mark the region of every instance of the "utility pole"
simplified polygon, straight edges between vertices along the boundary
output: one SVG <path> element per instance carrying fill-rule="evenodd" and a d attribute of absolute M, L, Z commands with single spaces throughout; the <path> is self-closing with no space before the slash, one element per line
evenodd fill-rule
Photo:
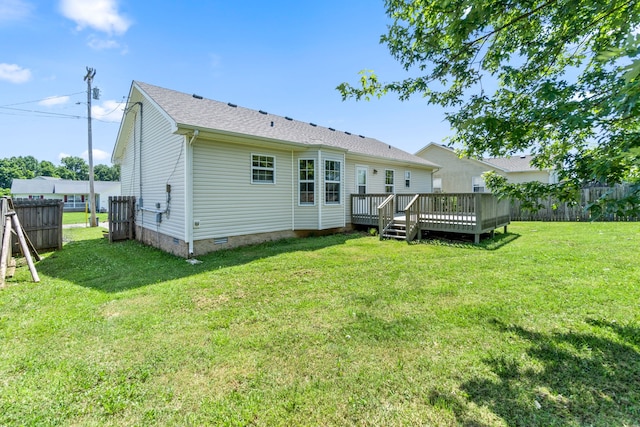
<path fill-rule="evenodd" d="M 89 199 L 90 207 L 90 227 L 97 227 L 94 184 L 93 152 L 92 154 L 92 129 L 91 106 L 91 97 L 92 93 L 91 84 L 96 72 L 93 68 L 86 67 L 87 73 L 84 79 L 87 83 L 87 101 L 88 123 L 88 151 L 89 173 L 89 179 L 90 195 Z"/>

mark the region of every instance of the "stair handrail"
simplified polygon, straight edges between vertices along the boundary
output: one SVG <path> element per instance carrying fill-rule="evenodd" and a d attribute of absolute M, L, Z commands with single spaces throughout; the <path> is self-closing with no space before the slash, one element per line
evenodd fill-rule
<path fill-rule="evenodd" d="M 385 233 L 393 224 L 395 211 L 394 207 L 395 199 L 395 194 L 390 194 L 378 207 L 379 234 L 381 241 Z"/>
<path fill-rule="evenodd" d="M 418 201 L 421 195 L 416 194 L 411 200 L 405 208 L 406 235 L 407 242 L 413 240 L 417 234 L 419 229 L 420 206 Z"/>

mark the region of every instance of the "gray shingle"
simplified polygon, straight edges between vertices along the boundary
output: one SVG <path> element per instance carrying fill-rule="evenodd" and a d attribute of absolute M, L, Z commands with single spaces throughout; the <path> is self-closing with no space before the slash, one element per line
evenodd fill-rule
<path fill-rule="evenodd" d="M 486 158 L 482 160 L 486 162 L 494 165 L 507 171 L 512 172 L 539 171 L 539 169 L 532 166 L 531 161 L 533 160 L 533 156 L 529 155 L 524 155 L 520 156 L 514 156 L 498 158 Z"/>
<path fill-rule="evenodd" d="M 323 145 L 340 149 L 353 153 L 412 163 L 426 166 L 437 167 L 433 163 L 375 139 L 311 124 L 271 114 L 200 97 L 135 81 L 136 85 L 174 120 L 178 126 L 183 126 L 222 131 L 255 136 L 276 140 L 311 145 Z"/>

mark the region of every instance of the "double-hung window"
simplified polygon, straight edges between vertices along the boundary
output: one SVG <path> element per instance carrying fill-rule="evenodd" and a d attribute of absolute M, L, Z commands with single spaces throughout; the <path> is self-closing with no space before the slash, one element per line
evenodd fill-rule
<path fill-rule="evenodd" d="M 432 185 L 434 194 L 435 193 L 441 193 L 442 191 L 442 178 L 433 178 L 433 183 Z"/>
<path fill-rule="evenodd" d="M 411 171 L 405 171 L 405 188 L 410 188 L 411 186 Z"/>
<path fill-rule="evenodd" d="M 333 160 L 325 160 L 325 204 L 340 204 L 341 200 L 341 162 Z"/>
<path fill-rule="evenodd" d="M 273 156 L 252 154 L 251 183 L 268 183 L 272 184 L 275 183 L 275 157 Z"/>
<path fill-rule="evenodd" d="M 385 170 L 385 192 L 388 193 L 394 193 L 395 186 L 394 183 L 394 170 L 387 170 L 389 169 Z"/>
<path fill-rule="evenodd" d="M 315 205 L 315 177 L 314 170 L 315 163 L 313 159 L 299 159 L 299 205 Z"/>
<path fill-rule="evenodd" d="M 473 177 L 472 180 L 472 191 L 475 193 L 484 193 L 485 191 L 485 185 L 484 180 L 480 177 Z"/>

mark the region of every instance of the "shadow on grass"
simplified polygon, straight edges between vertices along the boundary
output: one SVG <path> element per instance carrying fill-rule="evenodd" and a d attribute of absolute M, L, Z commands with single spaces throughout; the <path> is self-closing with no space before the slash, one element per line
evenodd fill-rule
<path fill-rule="evenodd" d="M 492 239 L 489 234 L 483 234 L 479 244 L 474 244 L 474 235 L 470 234 L 435 232 L 429 232 L 426 238 L 412 242 L 412 244 L 423 244 L 427 245 L 453 247 L 466 249 L 483 250 L 497 250 L 519 238 L 520 234 L 510 233 L 495 233 Z"/>
<path fill-rule="evenodd" d="M 482 425 L 468 418 L 468 402 L 488 408 L 511 426 L 592 425 L 596 426 L 627 425 L 637 425 L 640 418 L 640 353 L 638 348 L 640 329 L 637 325 L 619 325 L 615 323 L 597 320 L 586 320 L 595 329 L 593 333 L 571 332 L 544 334 L 513 325 L 506 325 L 496 322 L 498 329 L 508 337 L 516 336 L 527 341 L 531 347 L 520 357 L 493 356 L 483 360 L 496 377 L 489 379 L 485 377 L 473 379 L 463 383 L 461 387 L 467 395 L 466 400 L 448 395 L 431 396 L 433 400 L 446 399 L 461 424 L 469 426 Z"/>
<path fill-rule="evenodd" d="M 284 253 L 314 251 L 328 247 L 343 244 L 348 240 L 361 237 L 361 234 L 351 233 L 309 238 L 287 239 L 234 249 L 217 251 L 197 258 L 201 263 L 193 265 L 181 258 L 135 241 L 125 241 L 110 244 L 106 238 L 95 238 L 71 241 L 64 245 L 63 250 L 53 253 L 38 263 L 37 268 L 40 273 L 48 276 L 65 280 L 86 287 L 106 292 L 119 292 L 169 280 L 177 279 L 209 271 L 245 264 L 260 259 L 279 255 Z"/>

